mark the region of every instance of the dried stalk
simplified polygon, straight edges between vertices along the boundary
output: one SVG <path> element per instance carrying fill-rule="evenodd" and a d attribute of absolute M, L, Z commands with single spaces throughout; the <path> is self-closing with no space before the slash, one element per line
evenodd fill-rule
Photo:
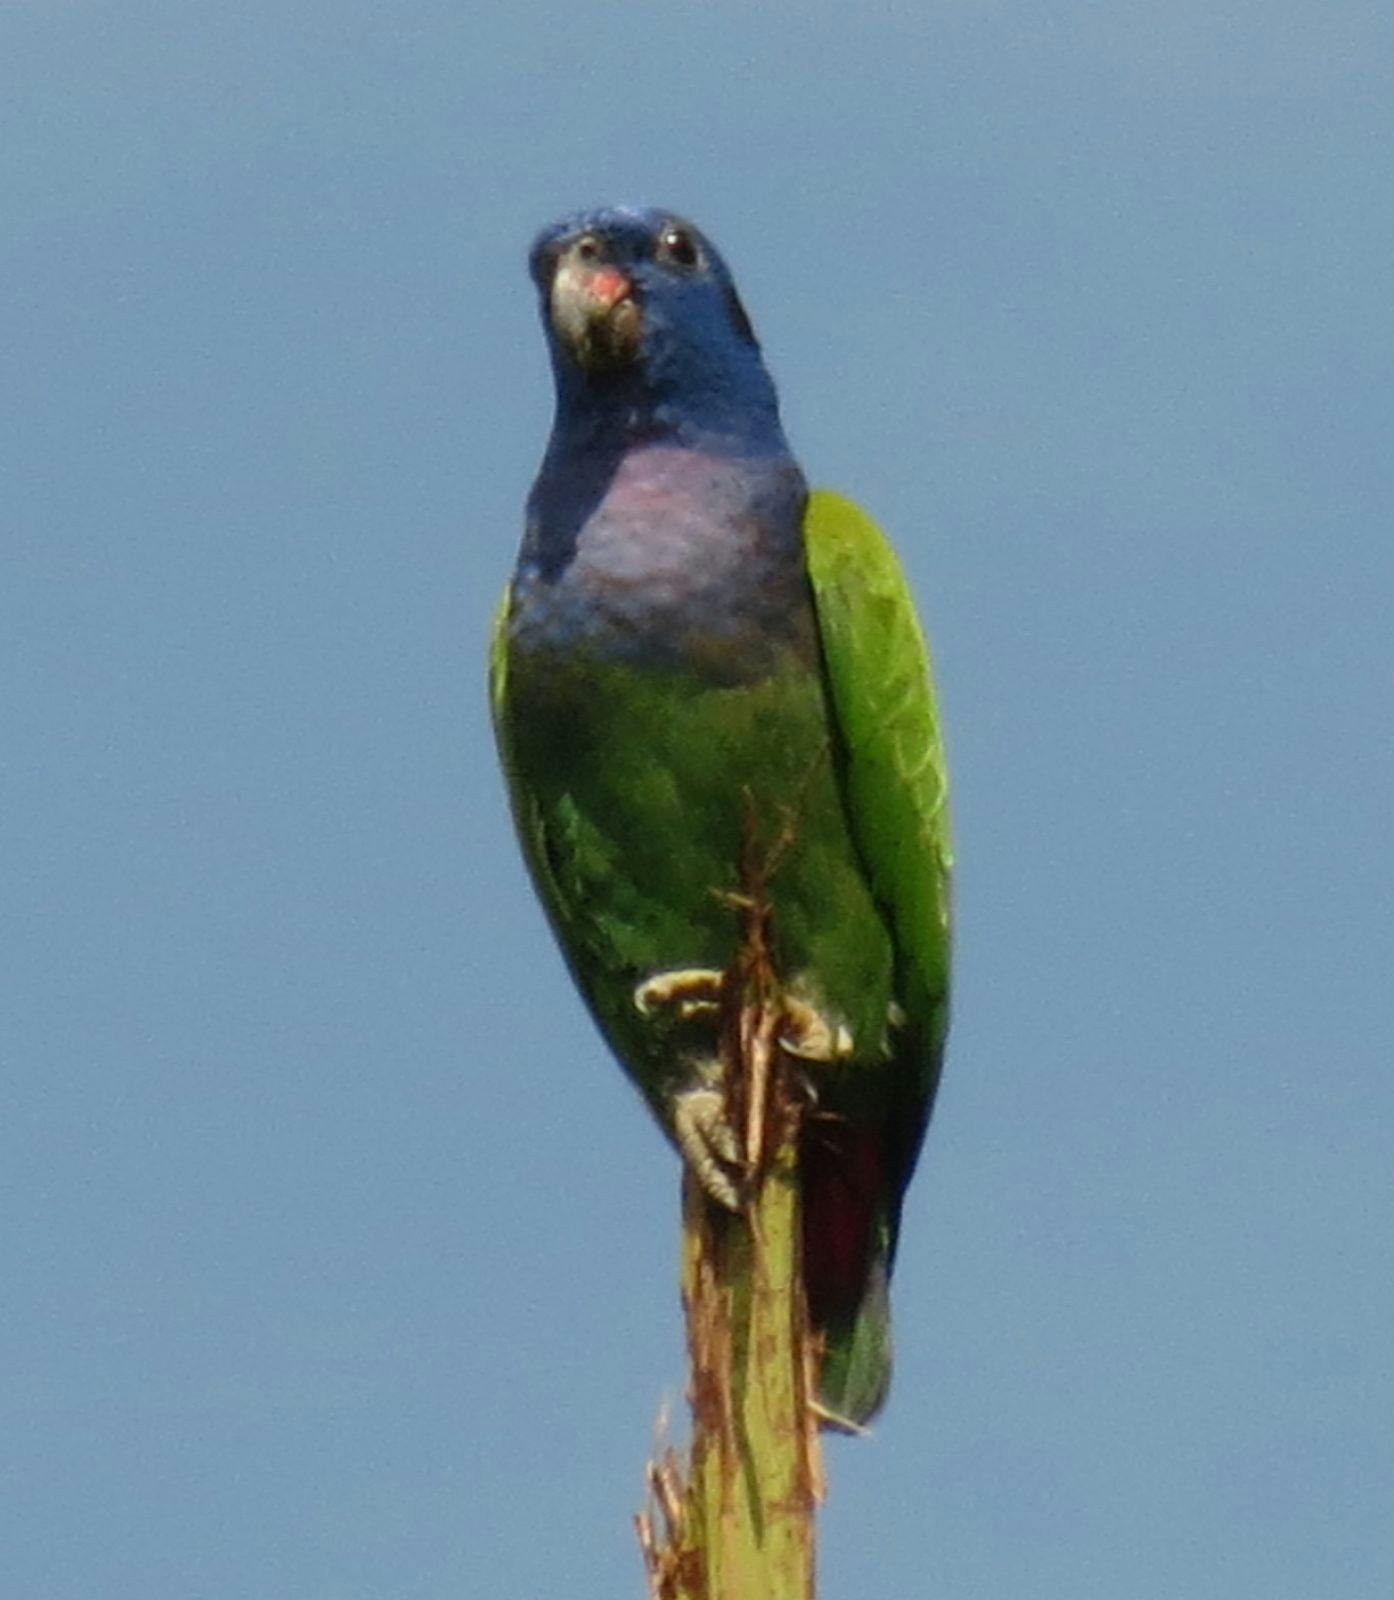
<path fill-rule="evenodd" d="M 774 963 L 767 881 L 788 841 L 787 833 L 763 857 L 755 847 L 753 820 L 748 817 L 739 895 L 732 897 L 742 930 L 738 954 L 723 978 L 721 1043 L 727 1111 L 744 1144 L 745 1204 L 737 1215 L 712 1202 L 689 1173 L 684 1177 L 682 1285 L 687 1324 L 693 1438 L 686 1466 L 668 1449 L 648 1469 L 649 1504 L 636 1522 L 653 1600 L 814 1600 L 815 1509 L 823 1490 L 813 1390 L 814 1354 L 802 1284 L 798 1152 L 803 1096 L 778 1041 L 785 1013 Z"/>

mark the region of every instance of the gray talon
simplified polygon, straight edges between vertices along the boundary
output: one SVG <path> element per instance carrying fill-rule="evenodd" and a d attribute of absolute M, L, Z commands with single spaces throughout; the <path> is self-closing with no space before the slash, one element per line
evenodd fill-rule
<path fill-rule="evenodd" d="M 730 1210 L 739 1211 L 741 1207 L 739 1184 L 740 1153 L 737 1138 L 725 1114 L 724 1096 L 716 1089 L 693 1089 L 679 1095 L 674 1105 L 674 1129 L 678 1144 L 690 1168 L 710 1197 Z"/>

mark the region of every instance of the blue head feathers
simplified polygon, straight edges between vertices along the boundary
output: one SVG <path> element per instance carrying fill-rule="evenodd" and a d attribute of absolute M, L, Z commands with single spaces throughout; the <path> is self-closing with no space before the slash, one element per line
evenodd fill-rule
<path fill-rule="evenodd" d="M 578 213 L 543 230 L 531 248 L 530 269 L 538 288 L 557 385 L 557 433 L 624 434 L 631 442 L 664 438 L 756 455 L 785 453 L 775 394 L 754 334 L 725 262 L 710 242 L 686 220 L 659 209 L 606 208 Z"/>

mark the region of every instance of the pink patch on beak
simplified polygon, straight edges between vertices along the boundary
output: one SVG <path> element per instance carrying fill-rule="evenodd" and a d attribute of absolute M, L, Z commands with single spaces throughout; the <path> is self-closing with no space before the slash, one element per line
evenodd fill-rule
<path fill-rule="evenodd" d="M 590 278 L 588 286 L 590 294 L 608 310 L 631 293 L 632 286 L 629 279 L 623 273 L 612 267 L 601 267 Z"/>

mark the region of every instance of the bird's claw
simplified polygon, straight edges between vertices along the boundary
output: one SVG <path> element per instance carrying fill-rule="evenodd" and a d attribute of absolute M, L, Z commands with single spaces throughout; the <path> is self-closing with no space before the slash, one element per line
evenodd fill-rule
<path fill-rule="evenodd" d="M 733 1211 L 741 1209 L 745 1167 L 741 1144 L 726 1114 L 725 1098 L 719 1086 L 722 1073 L 719 1060 L 700 1063 L 698 1085 L 678 1094 L 673 1106 L 673 1134 L 689 1167 L 711 1199 Z M 636 1008 L 645 1019 L 666 1011 L 682 1022 L 700 1020 L 715 1023 L 720 1015 L 725 979 L 721 971 L 701 968 L 679 968 L 657 972 L 636 986 L 632 996 Z M 832 1063 L 851 1056 L 854 1046 L 851 1031 L 805 1000 L 785 994 L 776 1038 L 781 1049 L 789 1056 L 816 1063 Z"/>
<path fill-rule="evenodd" d="M 675 1137 L 686 1162 L 706 1193 L 716 1202 L 733 1211 L 741 1210 L 741 1153 L 735 1131 L 726 1117 L 724 1096 L 717 1089 L 699 1088 L 686 1091 L 678 1096 L 674 1105 L 673 1118 Z"/>
<path fill-rule="evenodd" d="M 680 1021 L 717 1018 L 723 991 L 723 973 L 712 969 L 672 969 L 654 974 L 635 988 L 633 997 L 636 1008 L 647 1019 L 662 1010 L 672 1010 Z M 853 1037 L 845 1025 L 831 1020 L 808 1001 L 786 995 L 783 1002 L 783 1017 L 779 1032 L 779 1044 L 788 1054 L 809 1061 L 828 1063 L 851 1057 L 854 1049 Z"/>
<path fill-rule="evenodd" d="M 786 1053 L 804 1060 L 826 1063 L 851 1057 L 854 1047 L 852 1035 L 845 1025 L 833 1022 L 808 1002 L 786 995 L 784 1002 L 784 1015 L 779 1035 L 779 1043 Z"/>
<path fill-rule="evenodd" d="M 714 1017 L 719 1009 L 723 979 L 719 971 L 708 969 L 677 969 L 656 973 L 635 988 L 633 997 L 635 1006 L 645 1018 L 651 1017 L 661 1009 L 673 1008 L 680 1020 L 687 1021 L 702 1017 Z"/>

